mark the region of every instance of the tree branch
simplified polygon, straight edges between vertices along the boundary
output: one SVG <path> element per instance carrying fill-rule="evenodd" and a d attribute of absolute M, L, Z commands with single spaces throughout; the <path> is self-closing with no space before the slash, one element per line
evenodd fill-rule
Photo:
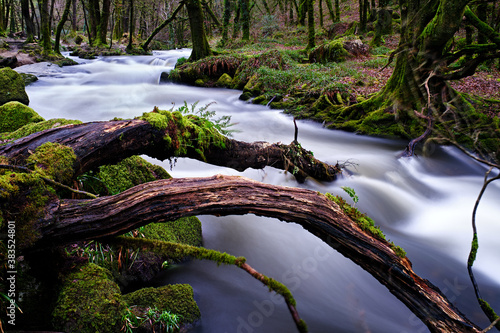
<path fill-rule="evenodd" d="M 22 138 L 0 148 L 0 154 L 9 158 L 12 164 L 23 165 L 25 160 L 37 147 L 46 142 L 60 143 L 73 149 L 77 158 L 73 168 L 75 177 L 101 165 L 112 164 L 130 156 L 143 154 L 162 160 L 175 157 L 187 157 L 203 161 L 215 165 L 227 167 L 240 171 L 250 168 L 260 169 L 270 166 L 293 173 L 300 182 L 309 176 L 319 180 L 333 181 L 341 171 L 339 167 L 328 164 L 315 159 L 312 153 L 295 144 L 286 145 L 263 142 L 248 143 L 224 137 L 214 130 L 209 134 L 212 138 L 202 137 L 192 128 L 184 128 L 186 122 L 182 118 L 176 122 L 171 121 L 165 129 L 160 129 L 143 120 L 138 119 L 103 122 L 94 122 L 77 125 L 71 125 L 50 129 Z M 183 116 L 198 122 L 200 118 Z M 199 141 L 209 142 L 204 145 Z"/>
<path fill-rule="evenodd" d="M 182 9 L 184 5 L 184 1 L 181 1 L 170 17 L 164 21 L 156 28 L 154 30 L 144 43 L 141 45 L 142 49 L 147 50 L 149 45 L 149 44 L 156 35 L 164 28 L 175 19 L 180 10 Z"/>
<path fill-rule="evenodd" d="M 172 258 L 183 258 L 190 256 L 200 260 L 210 260 L 220 264 L 222 263 L 230 265 L 234 265 L 240 268 L 265 285 L 271 290 L 283 296 L 293 320 L 298 328 L 299 332 L 307 332 L 307 327 L 302 319 L 301 319 L 295 306 L 296 302 L 288 288 L 281 283 L 264 275 L 256 270 L 246 262 L 246 258 L 242 257 L 235 257 L 229 254 L 220 252 L 215 250 L 178 243 L 139 238 L 125 237 L 120 236 L 111 240 L 111 243 L 125 247 L 142 248 Z"/>
<path fill-rule="evenodd" d="M 436 287 L 413 272 L 410 261 L 397 255 L 390 243 L 364 230 L 340 208 L 336 203 L 320 193 L 304 189 L 283 187 L 265 184 L 241 177 L 217 176 L 205 178 L 161 180 L 140 185 L 114 196 L 97 198 L 93 200 L 62 200 L 48 204 L 43 219 L 36 225 L 40 236 L 32 247 L 37 249 L 68 244 L 80 240 L 96 239 L 119 235 L 152 222 L 166 222 L 186 216 L 205 215 L 233 215 L 252 214 L 277 218 L 284 221 L 298 223 L 342 254 L 359 265 L 384 285 L 434 332 L 479 332 L 478 328 L 456 309 Z"/>
<path fill-rule="evenodd" d="M 476 297 L 481 308 L 485 314 L 492 323 L 496 321 L 496 328 L 500 330 L 500 324 L 497 319 L 499 317 L 489 305 L 481 296 L 479 290 L 472 268 L 474 261 L 475 261 L 478 248 L 478 240 L 476 220 L 476 215 L 479 204 L 486 189 L 489 184 L 496 180 L 500 180 L 500 174 L 492 178 L 488 179 L 488 175 L 489 176 L 493 168 L 491 167 L 485 174 L 483 185 L 474 206 L 472 217 L 473 237 L 471 248 L 468 259 L 467 267 L 468 271 L 474 290 Z"/>

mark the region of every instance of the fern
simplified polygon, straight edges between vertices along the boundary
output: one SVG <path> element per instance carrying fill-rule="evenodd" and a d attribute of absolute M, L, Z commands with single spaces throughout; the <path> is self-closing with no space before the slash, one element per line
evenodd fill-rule
<path fill-rule="evenodd" d="M 342 186 L 341 188 L 350 196 L 354 203 L 355 204 L 359 201 L 359 197 L 356 194 L 354 189 L 346 186 Z"/>

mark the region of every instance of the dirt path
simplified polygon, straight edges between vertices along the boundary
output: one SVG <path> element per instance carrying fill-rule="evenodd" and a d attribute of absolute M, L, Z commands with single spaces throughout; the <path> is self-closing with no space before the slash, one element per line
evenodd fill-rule
<path fill-rule="evenodd" d="M 35 57 L 28 54 L 22 51 L 23 50 L 19 48 L 24 44 L 25 40 L 13 39 L 5 39 L 4 41 L 9 44 L 9 49 L 7 50 L 0 49 L 0 57 L 6 58 L 15 56 L 17 58 L 17 62 L 16 67 L 22 66 L 23 65 L 36 63 Z"/>

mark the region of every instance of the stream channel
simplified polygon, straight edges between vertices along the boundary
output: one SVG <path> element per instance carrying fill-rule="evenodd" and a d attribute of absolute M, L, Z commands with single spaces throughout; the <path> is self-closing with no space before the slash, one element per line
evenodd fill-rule
<path fill-rule="evenodd" d="M 398 158 L 406 143 L 402 141 L 367 137 L 323 128 L 321 124 L 300 120 L 298 138 L 303 147 L 314 152 L 315 157 L 333 164 L 350 162 L 349 173 L 333 183 L 322 183 L 309 179 L 303 184 L 297 183 L 291 174 L 271 168 L 241 172 L 180 158 L 171 168 L 169 161 L 147 160 L 165 167 L 173 177 L 211 176 L 218 173 L 244 176 L 271 184 L 308 188 L 312 190 L 348 196 L 340 187 L 347 186 L 354 189 L 359 198 L 356 207 L 373 218 L 391 241 L 405 249 L 416 273 L 432 282 L 472 321 L 485 328 L 487 321 L 477 304 L 467 272 L 466 264 L 472 238 L 471 215 L 487 169 L 452 148 L 433 146 L 425 155 L 414 158 Z M 224 217 L 201 216 L 204 246 L 247 258 L 247 262 L 259 271 L 286 284 L 295 296 L 299 313 L 306 322 L 311 332 L 428 332 L 427 328 L 400 302 L 371 276 L 298 225 L 268 218 L 247 215 Z M 150 56 L 105 57 L 94 60 L 75 59 L 80 65 L 61 68 L 45 63 L 23 66 L 16 70 L 37 75 L 40 80 L 26 88 L 30 101 L 30 106 L 46 119 L 59 117 L 87 121 L 109 120 L 115 117 L 131 118 L 152 110 L 154 106 L 165 109 L 199 101 L 198 107 L 214 102 L 210 107 L 218 116 L 229 115 L 237 131 L 232 138 L 248 141 L 292 142 L 294 134 L 293 119 L 282 112 L 238 100 L 241 91 L 227 89 L 203 88 L 160 82 L 160 74 L 171 70 L 180 56 L 189 57 L 190 49 L 167 51 L 156 51 Z M 185 264 L 177 265 L 161 273 L 151 285 L 156 286 L 173 283 L 190 283 L 203 316 L 192 332 L 297 332 L 283 300 L 268 291 L 266 287 L 236 267 L 218 266 L 214 263 L 196 260 Z M 489 186 L 480 204 L 477 217 L 478 225 L 479 251 L 474 267 L 482 295 L 498 313 L 500 308 L 500 181 Z"/>

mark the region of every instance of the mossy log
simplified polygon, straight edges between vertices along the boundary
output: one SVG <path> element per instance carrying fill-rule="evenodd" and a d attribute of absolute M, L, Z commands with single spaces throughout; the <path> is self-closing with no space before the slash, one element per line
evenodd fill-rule
<path fill-rule="evenodd" d="M 90 200 L 56 200 L 47 206 L 44 216 L 37 225 L 40 237 L 34 244 L 35 249 L 64 245 L 79 240 L 113 237 L 151 222 L 165 222 L 185 216 L 206 215 L 234 215 L 251 214 L 276 218 L 289 222 L 299 223 L 306 229 L 323 240 L 333 248 L 359 265 L 384 285 L 434 332 L 479 332 L 480 330 L 455 308 L 439 290 L 428 281 L 418 276 L 412 269 L 411 263 L 408 259 L 397 254 L 392 244 L 369 231 L 364 231 L 358 223 L 349 217 L 339 205 L 328 196 L 311 190 L 270 185 L 241 177 L 216 175 L 212 177 L 200 178 L 160 180 L 137 186 L 117 195 Z"/>
<path fill-rule="evenodd" d="M 202 147 L 199 138 L 187 129 L 183 129 L 173 123 L 164 129 L 159 129 L 143 119 L 102 122 L 94 122 L 77 125 L 69 125 L 38 132 L 8 144 L 0 147 L 0 154 L 8 158 L 13 164 L 22 165 L 32 152 L 43 143 L 52 142 L 67 146 L 73 149 L 77 158 L 73 167 L 76 176 L 105 164 L 111 164 L 130 156 L 144 154 L 162 160 L 174 157 L 187 157 L 197 159 L 215 165 L 228 167 L 241 171 L 250 168 L 262 169 L 266 166 L 271 166 L 288 171 L 294 174 L 297 179 L 303 180 L 308 176 L 321 180 L 330 181 L 335 180 L 340 171 L 339 167 L 324 163 L 314 158 L 310 152 L 295 144 L 286 145 L 263 142 L 257 142 L 249 143 L 231 139 L 220 135 L 218 141 L 210 140 L 206 146 Z M 182 138 L 185 149 L 179 149 L 178 145 Z M 186 142 L 185 137 L 193 138 Z"/>

